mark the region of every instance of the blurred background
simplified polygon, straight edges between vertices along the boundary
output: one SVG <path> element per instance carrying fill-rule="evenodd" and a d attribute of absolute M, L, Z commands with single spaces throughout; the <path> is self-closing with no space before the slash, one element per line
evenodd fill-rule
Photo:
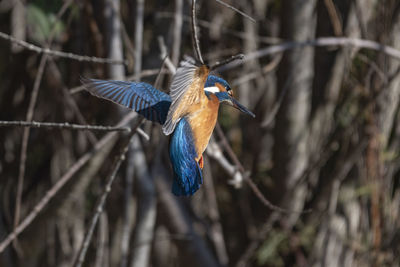
<path fill-rule="evenodd" d="M 347 266 L 400 266 L 399 106 L 400 78 L 400 1 L 393 0 L 225 0 L 254 19 L 255 23 L 215 0 L 197 2 L 200 46 L 205 60 L 212 63 L 242 52 L 246 59 L 220 68 L 220 73 L 231 85 L 237 98 L 257 115 L 254 119 L 226 106 L 220 108 L 219 123 L 205 156 L 204 183 L 194 197 L 176 197 L 171 194 L 172 172 L 168 155 L 168 137 L 163 136 L 160 125 L 144 122 L 139 126 L 150 138 L 135 134 L 126 159 L 120 168 L 87 248 L 83 266 Z M 190 21 L 191 0 L 80 0 L 1 0 L 0 5 L 0 32 L 4 33 L 0 40 L 0 121 L 64 122 L 87 125 L 117 125 L 123 118 L 132 125 L 141 122 L 125 109 L 90 95 L 80 87 L 80 77 L 145 81 L 166 92 L 171 80 L 171 69 L 162 65 L 166 54 L 175 67 L 184 55 L 193 56 Z M 75 266 L 85 236 L 89 231 L 98 201 L 114 168 L 114 161 L 127 139 L 126 133 L 13 127 L 0 128 L 0 247 L 18 224 L 27 222 L 16 240 L 1 248 L 0 267 Z M 8 36 L 51 50 L 107 59 L 102 64 L 93 59 L 47 55 L 19 45 Z M 341 36 L 374 41 L 375 50 L 335 43 Z M 323 47 L 297 45 L 320 37 L 334 37 L 331 45 Z M 289 212 L 268 208 L 264 198 Z M 378 43 L 395 48 L 390 56 Z M 284 53 L 282 44 L 291 44 Z M 30 214 L 34 216 L 32 221 L 24 220 Z M 249 179 L 258 187 L 252 188 Z"/>

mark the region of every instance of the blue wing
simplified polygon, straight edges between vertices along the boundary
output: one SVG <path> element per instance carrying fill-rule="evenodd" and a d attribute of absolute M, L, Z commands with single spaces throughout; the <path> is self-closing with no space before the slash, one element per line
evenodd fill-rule
<path fill-rule="evenodd" d="M 191 127 L 184 117 L 178 123 L 172 136 L 170 142 L 170 157 L 173 168 L 174 176 L 172 191 L 176 196 L 182 196 L 193 195 L 200 187 L 203 181 L 202 173 L 198 163 L 195 159 L 197 157 L 197 153 L 195 149 Z"/>
<path fill-rule="evenodd" d="M 158 90 L 146 83 L 142 82 L 109 81 L 105 80 L 89 79 L 82 79 L 82 82 L 87 90 L 92 94 L 98 97 L 103 98 L 136 111 L 147 119 L 151 121 L 157 122 L 163 125 L 166 119 L 171 102 L 171 99 L 169 95 Z"/>

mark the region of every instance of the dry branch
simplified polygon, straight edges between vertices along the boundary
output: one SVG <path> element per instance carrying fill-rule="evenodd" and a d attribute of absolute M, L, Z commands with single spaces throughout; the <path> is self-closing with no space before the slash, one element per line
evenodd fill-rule
<path fill-rule="evenodd" d="M 235 166 L 233 174 L 240 173 L 243 180 L 248 184 L 250 188 L 263 205 L 271 209 L 271 210 L 289 214 L 290 213 L 307 213 L 311 211 L 309 210 L 303 211 L 299 211 L 284 209 L 271 203 L 264 195 L 257 186 L 252 180 L 246 172 L 243 166 L 233 151 L 221 129 L 220 125 L 217 122 L 216 129 L 217 134 L 222 142 L 223 147 L 235 164 Z M 222 152 L 218 145 L 215 144 L 213 147 L 213 151 L 209 153 L 210 156 L 217 160 L 222 158 L 223 156 Z"/>
<path fill-rule="evenodd" d="M 194 50 L 197 58 L 200 62 L 202 64 L 204 64 L 204 60 L 203 60 L 200 48 L 200 43 L 198 37 L 197 27 L 196 16 L 196 0 L 192 0 L 192 10 L 191 8 L 192 14 L 191 12 L 192 18 L 191 22 L 192 32 L 192 37 Z"/>
<path fill-rule="evenodd" d="M 125 160 L 125 155 L 128 150 L 131 138 L 135 132 L 132 132 L 129 137 L 129 141 L 124 146 L 120 154 L 118 155 L 110 176 L 109 177 L 103 192 L 96 206 L 96 210 L 91 220 L 91 222 L 87 231 L 83 242 L 78 256 L 74 265 L 76 267 L 80 267 L 83 263 L 96 225 L 100 216 L 103 211 L 106 200 L 109 193 L 110 193 L 112 184 L 120 167 L 121 163 Z"/>
<path fill-rule="evenodd" d="M 309 46 L 322 47 L 352 47 L 360 49 L 367 49 L 377 51 L 385 54 L 395 59 L 400 60 L 400 50 L 390 46 L 379 43 L 374 41 L 356 38 L 342 37 L 323 37 L 312 40 L 302 41 L 290 41 L 275 45 L 270 46 L 266 48 L 256 51 L 247 54 L 243 60 L 238 62 L 232 62 L 225 66 L 220 68 L 219 71 L 224 71 L 238 66 L 248 61 L 259 58 L 295 49 Z"/>
<path fill-rule="evenodd" d="M 99 141 L 95 146 L 92 151 L 86 153 L 77 161 L 71 167 L 46 193 L 42 199 L 37 203 L 33 209 L 25 218 L 0 244 L 0 253 L 2 253 L 5 249 L 21 232 L 25 230 L 38 215 L 46 206 L 48 203 L 57 193 L 73 176 L 78 170 L 85 165 L 97 151 L 101 150 L 117 133 L 113 132 L 108 134 Z M 130 113 L 125 117 L 124 117 L 118 125 L 119 126 L 125 125 L 135 117 L 136 117 L 136 113 Z"/>
<path fill-rule="evenodd" d="M 103 58 L 87 56 L 79 55 L 67 52 L 53 50 L 49 48 L 45 48 L 41 47 L 35 45 L 22 40 L 19 40 L 5 33 L 0 32 L 0 38 L 2 38 L 13 43 L 23 47 L 28 50 L 35 52 L 39 54 L 43 54 L 51 56 L 65 58 L 83 62 L 83 61 L 88 62 L 107 64 L 127 64 L 127 61 L 118 61 L 106 58 Z"/>
<path fill-rule="evenodd" d="M 242 54 L 237 54 L 239 55 L 232 56 L 229 58 L 222 61 L 219 61 L 210 66 L 210 69 L 213 70 L 217 69 L 222 66 L 226 65 L 234 61 L 240 59 L 241 61 L 244 57 L 244 55 Z"/>
<path fill-rule="evenodd" d="M 31 121 L 33 122 L 21 121 L 0 121 L 0 127 L 9 127 L 16 126 L 34 128 L 60 129 L 79 130 L 103 131 L 108 132 L 114 131 L 121 132 L 131 132 L 131 128 L 127 127 L 101 126 L 102 125 L 87 125 L 71 124 L 67 122 L 63 123 L 45 122 L 39 122 Z M 137 130 L 138 134 L 139 134 L 147 140 L 149 140 L 149 137 L 142 129 L 138 128 Z"/>
<path fill-rule="evenodd" d="M 239 13 L 239 14 L 248 19 L 254 23 L 256 23 L 256 20 L 250 16 L 236 8 L 220 0 L 214 0 L 217 2 L 226 7 L 227 7 L 235 12 Z"/>

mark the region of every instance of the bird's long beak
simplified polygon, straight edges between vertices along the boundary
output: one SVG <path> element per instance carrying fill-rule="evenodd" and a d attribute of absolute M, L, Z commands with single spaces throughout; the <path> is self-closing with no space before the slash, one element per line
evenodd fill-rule
<path fill-rule="evenodd" d="M 253 113 L 241 104 L 235 99 L 232 97 L 230 98 L 231 100 L 230 104 L 234 107 L 241 111 L 242 112 L 251 116 L 254 118 L 255 116 L 255 114 Z"/>

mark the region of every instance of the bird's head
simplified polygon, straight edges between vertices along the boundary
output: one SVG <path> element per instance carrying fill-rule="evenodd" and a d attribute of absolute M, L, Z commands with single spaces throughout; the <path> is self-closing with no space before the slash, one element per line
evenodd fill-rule
<path fill-rule="evenodd" d="M 208 97 L 212 94 L 214 94 L 218 99 L 220 103 L 225 103 L 232 106 L 236 108 L 242 112 L 249 115 L 253 117 L 255 117 L 255 115 L 245 107 L 238 102 L 233 96 L 233 92 L 229 84 L 223 79 L 219 77 L 213 75 L 209 75 L 206 81 L 204 88 L 205 92 Z"/>

